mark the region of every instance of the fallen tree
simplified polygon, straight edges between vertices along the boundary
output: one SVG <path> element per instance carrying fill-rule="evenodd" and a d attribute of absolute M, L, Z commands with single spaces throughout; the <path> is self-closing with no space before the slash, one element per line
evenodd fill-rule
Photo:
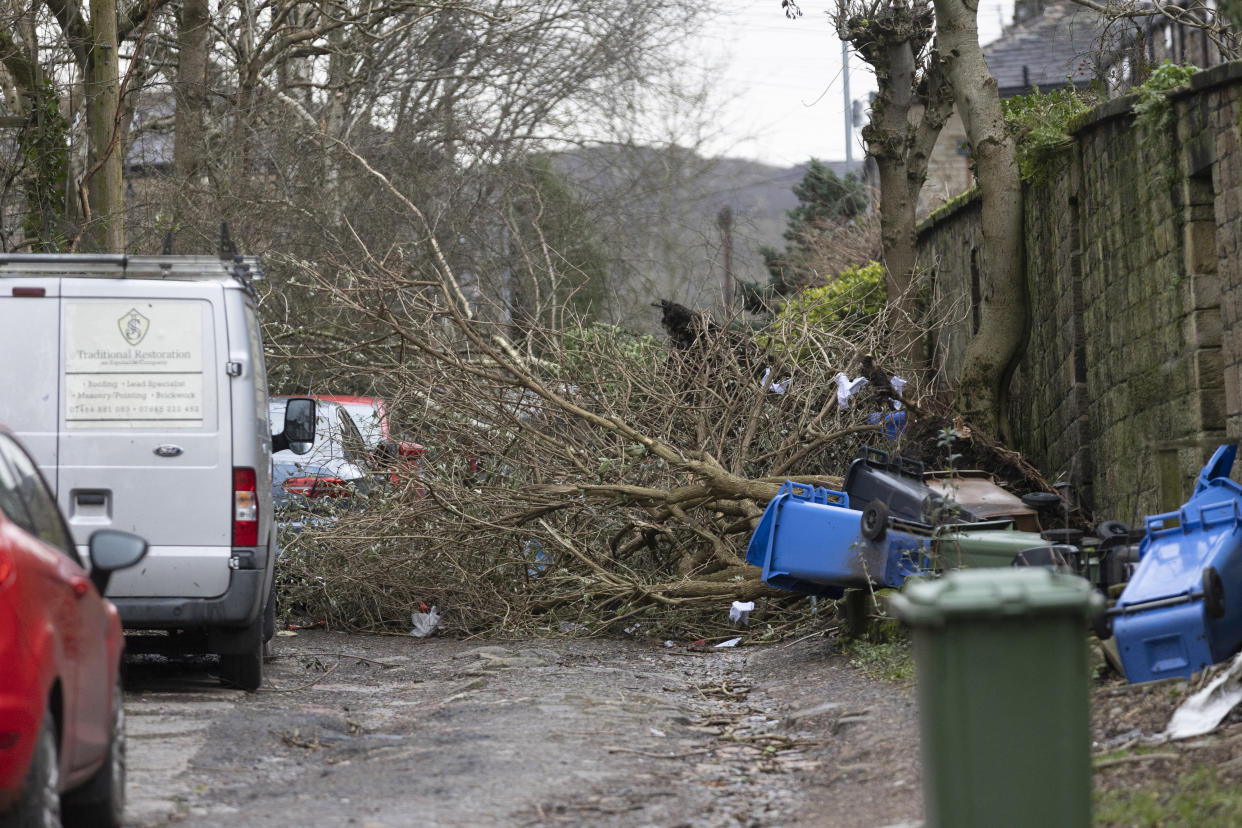
<path fill-rule="evenodd" d="M 760 599 L 757 620 L 771 623 L 769 608 L 782 607 L 782 624 L 808 610 L 807 599 L 763 587 L 757 569 L 745 563 L 745 547 L 764 508 L 785 480 L 834 488 L 863 440 L 883 441 L 868 414 L 893 411 L 892 391 L 873 383 L 842 407 L 835 376 L 885 362 L 884 318 L 865 314 L 826 327 L 786 316 L 761 330 L 726 321 L 710 324 L 687 309 L 675 310 L 689 327 L 668 338 L 640 335 L 570 316 L 565 307 L 523 318 L 565 320 L 556 328 L 515 323 L 504 304 L 453 269 L 420 209 L 356 157 L 411 217 L 415 241 L 376 253 L 360 240 L 311 262 L 291 259 L 275 263 L 276 291 L 266 302 L 269 347 L 274 346 L 273 373 L 284 392 L 367 393 L 384 395 L 399 421 L 390 425 L 429 446 L 418 476 L 397 489 L 372 493 L 363 509 L 344 510 L 328 527 L 309 527 L 286 542 L 286 604 L 347 627 L 398 627 L 420 603 L 437 605 L 455 628 L 490 632 L 521 627 L 608 630 L 638 617 L 682 635 L 720 633 L 730 601 Z M 284 309 L 293 293 L 305 294 L 321 317 L 310 321 Z M 925 417 L 916 383 L 906 386 L 908 409 L 915 423 Z M 558 267 L 557 252 L 535 243 L 533 260 Z"/>

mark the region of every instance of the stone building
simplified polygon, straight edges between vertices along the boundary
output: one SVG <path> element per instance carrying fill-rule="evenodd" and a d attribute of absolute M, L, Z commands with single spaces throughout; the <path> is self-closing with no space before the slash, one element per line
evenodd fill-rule
<path fill-rule="evenodd" d="M 985 59 L 998 84 L 999 96 L 1007 98 L 1029 92 L 1034 88 L 1046 91 L 1071 85 L 1083 88 L 1105 72 L 1106 65 L 1116 59 L 1116 52 L 1099 50 L 1107 32 L 1098 14 L 1068 0 L 1053 0 L 1043 3 L 1032 0 L 1020 0 L 1015 5 L 1014 20 L 1001 37 L 984 47 Z M 942 131 L 931 157 L 921 200 L 922 209 L 929 211 L 965 191 L 973 184 L 969 162 L 969 151 L 964 128 L 955 112 Z"/>
<path fill-rule="evenodd" d="M 1024 94 L 1036 89 L 1044 92 L 1072 85 L 1082 89 L 1097 81 L 1108 92 L 1116 95 L 1143 81 L 1149 71 L 1165 61 L 1208 68 L 1222 62 L 1220 51 L 1205 32 L 1179 25 L 1161 15 L 1108 22 L 1097 13 L 1070 0 L 1016 0 L 1013 21 L 1001 37 L 984 47 L 985 59 L 995 79 L 1002 99 Z M 926 213 L 972 186 L 966 135 L 956 112 L 945 126 L 931 158 L 920 205 Z"/>

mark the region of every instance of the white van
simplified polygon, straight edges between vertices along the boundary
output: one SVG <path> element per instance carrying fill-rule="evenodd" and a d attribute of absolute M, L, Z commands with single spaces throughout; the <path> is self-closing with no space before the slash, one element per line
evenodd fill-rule
<path fill-rule="evenodd" d="M 0 254 L 0 416 L 28 447 L 56 493 L 80 551 L 93 531 L 112 527 L 146 537 L 151 549 L 139 567 L 116 574 L 107 590 L 128 629 L 168 631 L 168 649 L 220 653 L 222 680 L 249 690 L 261 684 L 264 644 L 274 632 L 273 577 L 276 549 L 271 497 L 271 444 L 307 451 L 313 438 L 314 402 L 291 399 L 281 434 L 270 435 L 265 370 L 253 279 L 258 273 L 257 261 L 197 256 Z"/>

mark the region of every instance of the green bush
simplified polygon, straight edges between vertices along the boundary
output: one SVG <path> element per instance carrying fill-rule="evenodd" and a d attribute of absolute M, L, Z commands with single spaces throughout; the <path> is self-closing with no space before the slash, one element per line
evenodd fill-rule
<path fill-rule="evenodd" d="M 859 320 L 876 315 L 883 309 L 885 302 L 885 272 L 882 264 L 872 261 L 865 265 L 844 270 L 826 285 L 805 289 L 788 301 L 777 318 L 800 319 L 805 315 L 810 322 L 823 326 L 836 322 Z"/>
<path fill-rule="evenodd" d="M 782 353 L 796 360 L 811 356 L 812 352 L 805 334 L 830 330 L 841 336 L 849 337 L 851 328 L 869 325 L 885 306 L 885 269 L 881 263 L 873 261 L 865 265 L 845 269 L 826 285 L 804 289 L 788 299 L 765 332 L 756 337 L 758 344 L 777 353 Z"/>
<path fill-rule="evenodd" d="M 1134 107 L 1136 126 L 1151 129 L 1161 129 L 1169 125 L 1172 109 L 1169 99 L 1165 93 L 1187 83 L 1198 68 L 1190 65 L 1178 65 L 1166 60 L 1162 65 L 1153 70 L 1147 80 L 1134 90 L 1140 98 Z"/>
<path fill-rule="evenodd" d="M 1093 91 L 1066 87 L 1043 93 L 1036 89 L 1030 93 L 1003 100 L 1002 105 L 1008 127 L 1017 142 L 1017 157 L 1021 178 L 1033 183 L 1041 183 L 1048 180 L 1059 170 L 1063 152 L 1071 146 L 1073 141 L 1067 130 L 1070 120 L 1099 102 L 1099 96 Z"/>
<path fill-rule="evenodd" d="M 562 333 L 562 346 L 564 367 L 571 371 L 579 370 L 585 365 L 598 363 L 599 354 L 613 354 L 619 363 L 637 362 L 650 367 L 663 357 L 662 342 L 654 336 L 630 332 L 611 324 L 596 322 L 567 327 Z"/>

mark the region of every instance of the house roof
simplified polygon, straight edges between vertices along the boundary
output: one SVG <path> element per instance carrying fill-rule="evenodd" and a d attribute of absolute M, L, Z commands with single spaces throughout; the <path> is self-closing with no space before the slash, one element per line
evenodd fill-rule
<path fill-rule="evenodd" d="M 983 47 L 986 62 L 998 84 L 1000 96 L 1004 98 L 1027 93 L 1035 86 L 1044 91 L 1069 85 L 1083 86 L 1097 76 L 1098 55 L 1105 29 L 1102 19 L 1097 13 L 1067 0 L 1053 0 L 1035 17 L 1013 25 L 998 39 Z"/>
<path fill-rule="evenodd" d="M 144 90 L 134 111 L 134 120 L 131 126 L 131 142 L 125 154 L 124 167 L 131 171 L 149 171 L 171 167 L 173 159 L 173 135 L 172 122 L 175 112 L 175 100 L 167 87 Z"/>

